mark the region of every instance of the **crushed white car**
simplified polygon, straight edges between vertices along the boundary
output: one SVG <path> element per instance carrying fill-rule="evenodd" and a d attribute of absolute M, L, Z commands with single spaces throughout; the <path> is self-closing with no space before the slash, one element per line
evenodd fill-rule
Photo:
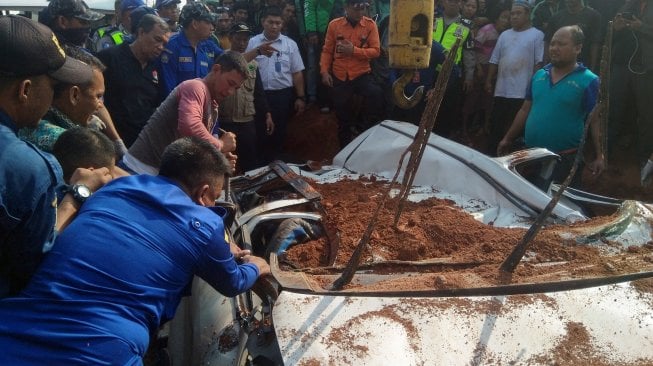
<path fill-rule="evenodd" d="M 559 271 L 560 262 L 536 263 L 546 273 L 516 281 L 493 283 L 468 281 L 468 286 L 440 287 L 417 286 L 379 289 L 375 284 L 419 278 L 420 270 L 395 270 L 375 271 L 375 266 L 390 266 L 394 263 L 368 263 L 356 271 L 350 286 L 338 291 L 329 286 L 340 276 L 343 268 L 332 266 L 326 269 L 290 268 L 281 264 L 278 254 L 288 244 L 279 229 L 286 220 L 300 220 L 314 229 L 312 235 L 327 235 L 327 241 L 333 240 L 323 228 L 326 212 L 320 203 L 320 183 L 373 175 L 379 179 L 393 178 L 401 156 L 415 136 L 416 125 L 386 120 L 357 137 L 334 158 L 333 165 L 317 170 L 278 163 L 232 179 L 229 195 L 234 204 L 230 233 L 238 244 L 270 258 L 273 274 L 250 292 L 234 298 L 224 298 L 200 280 L 194 281 L 193 296 L 183 301 L 169 331 L 169 349 L 174 364 L 233 365 L 258 364 L 311 365 L 425 365 L 500 365 L 567 364 L 636 365 L 653 364 L 653 255 L 651 249 L 651 204 L 634 201 L 623 201 L 569 189 L 550 215 L 547 223 L 563 225 L 586 221 L 597 206 L 614 213 L 609 218 L 578 229 L 560 229 L 561 234 L 581 244 L 599 247 L 607 262 L 630 260 L 634 269 L 595 276 Z M 419 200 L 434 196 L 451 200 L 480 222 L 496 226 L 528 228 L 559 187 L 548 178 L 558 156 L 543 149 L 521 151 L 505 157 L 490 158 L 474 150 L 432 134 L 408 199 Z M 457 266 L 435 258 L 426 258 L 415 267 L 438 264 L 429 270 L 428 276 L 455 275 Z M 526 166 L 536 174 L 528 180 L 519 173 Z"/>

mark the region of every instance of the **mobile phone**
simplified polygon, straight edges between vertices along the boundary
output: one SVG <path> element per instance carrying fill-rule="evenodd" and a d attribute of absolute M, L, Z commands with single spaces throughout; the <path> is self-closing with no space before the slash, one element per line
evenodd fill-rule
<path fill-rule="evenodd" d="M 340 46 L 339 48 L 341 41 L 345 40 L 344 39 L 344 36 L 342 35 L 338 35 L 336 39 L 336 53 L 341 53 Z"/>
<path fill-rule="evenodd" d="M 622 18 L 623 18 L 627 20 L 634 20 L 634 18 L 632 12 L 624 12 L 621 14 Z"/>

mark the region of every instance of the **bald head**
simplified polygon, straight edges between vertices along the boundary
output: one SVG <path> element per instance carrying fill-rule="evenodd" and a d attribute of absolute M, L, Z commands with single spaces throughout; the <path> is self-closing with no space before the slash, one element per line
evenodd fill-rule
<path fill-rule="evenodd" d="M 552 65 L 556 67 L 560 67 L 569 66 L 576 63 L 577 58 L 581 51 L 584 38 L 583 31 L 576 25 L 562 27 L 555 32 L 549 45 L 549 53 Z"/>

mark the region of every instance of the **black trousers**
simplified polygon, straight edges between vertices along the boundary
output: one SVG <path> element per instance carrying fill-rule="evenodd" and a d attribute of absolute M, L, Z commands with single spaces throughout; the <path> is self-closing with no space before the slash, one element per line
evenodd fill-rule
<path fill-rule="evenodd" d="M 338 135 L 340 142 L 340 146 L 343 147 L 353 139 L 353 128 L 364 129 L 371 127 L 374 123 L 378 122 L 381 106 L 380 104 L 384 102 L 382 90 L 374 80 L 371 74 L 364 74 L 352 80 L 343 81 L 333 77 L 333 87 L 331 91 L 332 99 L 338 121 Z M 360 117 L 354 114 L 352 100 L 354 95 L 359 95 L 363 97 L 363 106 Z"/>
<path fill-rule="evenodd" d="M 254 120 L 247 122 L 221 122 L 221 127 L 225 130 L 234 133 L 236 136 L 236 150 L 237 160 L 236 171 L 242 173 L 259 167 L 258 160 L 258 149 L 257 132 Z"/>
<path fill-rule="evenodd" d="M 257 123 L 257 133 L 259 144 L 259 164 L 266 165 L 272 161 L 280 157 L 285 139 L 287 128 L 289 121 L 292 116 L 295 98 L 294 89 L 291 87 L 278 90 L 266 90 L 265 92 L 272 117 L 275 127 L 272 135 L 266 135 L 264 124 Z"/>
<path fill-rule="evenodd" d="M 514 98 L 494 97 L 493 106 L 490 121 L 490 134 L 488 144 L 488 151 L 491 156 L 495 156 L 496 154 L 498 144 L 505 135 L 512 124 L 517 113 L 524 103 L 524 99 Z"/>

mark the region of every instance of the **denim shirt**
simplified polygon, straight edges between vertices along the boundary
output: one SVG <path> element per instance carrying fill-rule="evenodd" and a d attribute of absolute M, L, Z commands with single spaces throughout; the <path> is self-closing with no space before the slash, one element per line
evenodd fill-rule
<path fill-rule="evenodd" d="M 23 141 L 17 137 L 17 127 L 8 115 L 0 110 L 0 298 L 16 293 L 25 285 L 38 266 L 44 253 L 51 249 L 55 234 L 57 194 L 64 185 L 62 169 L 54 157 Z"/>

